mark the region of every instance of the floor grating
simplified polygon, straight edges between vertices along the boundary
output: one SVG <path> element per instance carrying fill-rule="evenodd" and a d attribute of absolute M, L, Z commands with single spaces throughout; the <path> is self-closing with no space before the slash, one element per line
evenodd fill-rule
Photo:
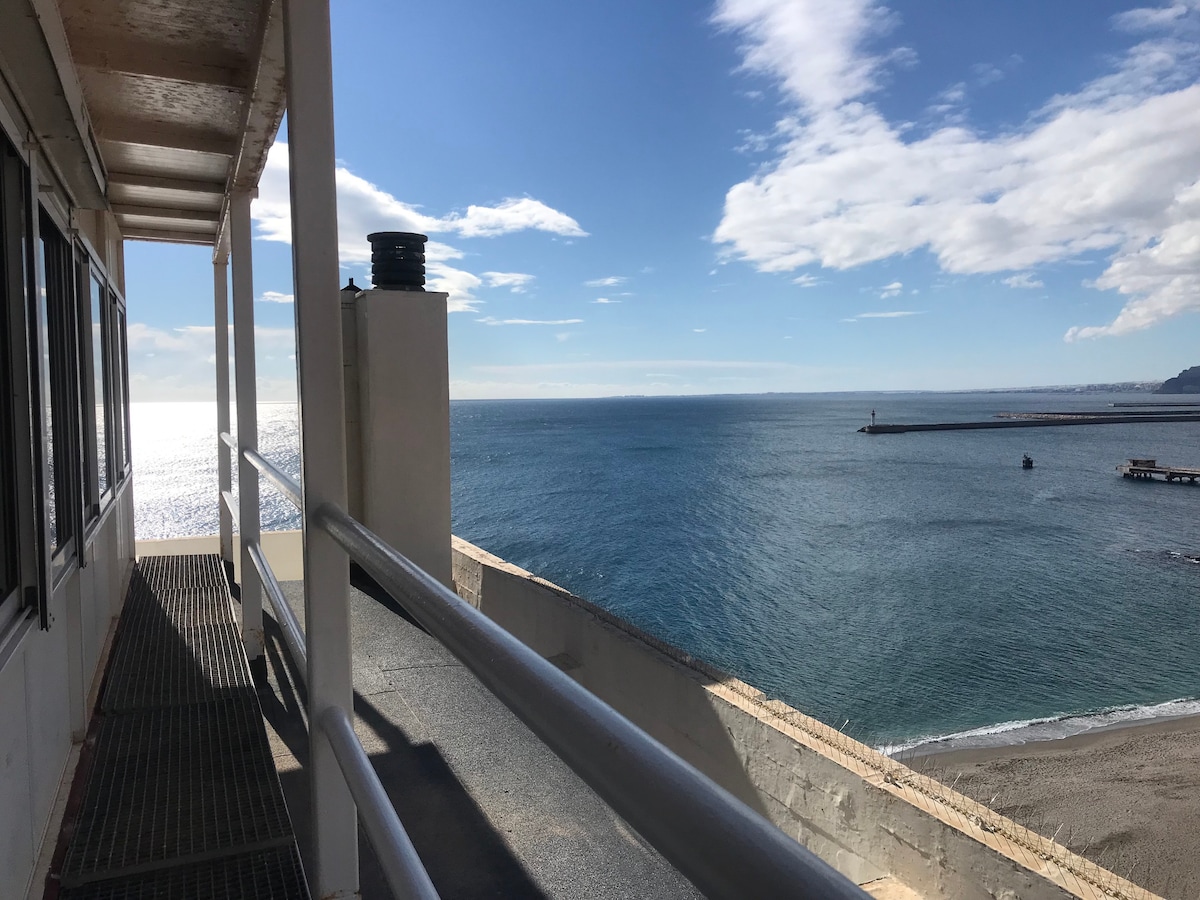
<path fill-rule="evenodd" d="M 59 876 L 64 898 L 308 897 L 295 849 L 295 841 L 232 610 L 223 566 L 217 556 L 143 558 L 135 571 L 106 673 L 91 769 Z"/>
<path fill-rule="evenodd" d="M 301 863 L 296 848 L 291 846 L 246 853 L 212 862 L 178 866 L 141 875 L 92 882 L 75 888 L 64 889 L 60 894 L 60 900 L 201 900 L 239 900 L 243 898 L 260 898 L 264 900 L 286 900 L 307 895 Z"/>

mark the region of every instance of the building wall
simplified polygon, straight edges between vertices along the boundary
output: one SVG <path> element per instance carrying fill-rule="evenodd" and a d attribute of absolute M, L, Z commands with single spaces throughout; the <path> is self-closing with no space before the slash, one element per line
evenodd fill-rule
<path fill-rule="evenodd" d="M 69 788 L 68 763 L 74 741 L 83 739 L 87 714 L 94 707 L 101 679 L 103 658 L 127 589 L 133 556 L 133 506 L 132 479 L 126 479 L 84 546 L 85 567 L 70 567 L 51 594 L 50 610 L 54 622 L 49 630 L 30 629 L 0 671 L 0 898 L 23 898 L 34 875 L 43 840 L 55 841 L 57 830 L 47 832 L 57 796 Z"/>
<path fill-rule="evenodd" d="M 460 539 L 453 538 L 454 578 L 458 594 L 684 758 L 859 884 L 890 874 L 922 897 L 991 900 L 1108 896 L 1149 897 L 1147 892 L 1000 815 L 782 703 L 648 635 L 603 610 Z"/>

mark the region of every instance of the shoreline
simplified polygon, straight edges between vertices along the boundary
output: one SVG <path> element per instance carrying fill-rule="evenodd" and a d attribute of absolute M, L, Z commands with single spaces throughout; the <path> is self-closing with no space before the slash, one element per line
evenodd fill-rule
<path fill-rule="evenodd" d="M 913 755 L 897 754 L 896 759 L 1163 897 L 1184 900 L 1200 896 L 1200 760 L 1200 713 L 1105 724 L 1067 736 L 1003 745 L 940 750 Z"/>
<path fill-rule="evenodd" d="M 1019 757 L 1032 757 L 1119 744 L 1143 735 L 1155 735 L 1192 732 L 1200 733 L 1200 713 L 1185 713 L 1097 725 L 1086 730 L 1063 736 L 1039 738 L 1015 743 L 1001 743 L 985 746 L 939 748 L 936 743 L 921 745 L 894 755 L 898 761 L 928 760 L 939 767 L 984 763 Z"/>

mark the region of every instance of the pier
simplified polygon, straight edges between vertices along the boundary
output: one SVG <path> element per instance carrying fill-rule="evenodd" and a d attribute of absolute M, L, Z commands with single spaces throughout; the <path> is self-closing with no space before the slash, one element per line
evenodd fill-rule
<path fill-rule="evenodd" d="M 1200 475 L 1200 468 L 1158 465 L 1155 459 L 1130 458 L 1127 463 L 1115 467 L 1125 478 L 1154 480 L 1156 476 L 1163 476 L 1167 482 L 1187 480 L 1189 484 L 1195 485 Z"/>
<path fill-rule="evenodd" d="M 1174 414 L 1155 415 L 1143 414 L 1054 414 L 1036 413 L 1018 414 L 1008 413 L 991 420 L 967 422 L 894 424 L 872 424 L 861 427 L 858 432 L 869 434 L 894 434 L 911 432 L 1009 428 L 1051 427 L 1056 426 L 1177 422 L 1200 422 L 1200 412 L 1185 412 Z"/>

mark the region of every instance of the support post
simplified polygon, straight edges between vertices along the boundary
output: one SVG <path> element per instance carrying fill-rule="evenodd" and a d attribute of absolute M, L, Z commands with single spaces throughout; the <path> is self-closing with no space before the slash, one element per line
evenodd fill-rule
<path fill-rule="evenodd" d="M 228 564 L 233 563 L 232 514 L 220 497 L 232 490 L 232 479 L 230 449 L 219 436 L 230 431 L 230 396 L 228 318 L 228 262 L 229 250 L 227 242 L 223 242 L 214 257 L 214 306 L 218 467 L 218 492 L 217 501 L 219 516 L 220 553 L 222 560 Z"/>
<path fill-rule="evenodd" d="M 249 191 L 235 191 L 230 197 L 230 229 L 232 249 L 234 338 L 237 415 L 240 559 L 240 587 L 242 634 L 247 656 L 252 663 L 263 656 L 263 635 L 261 605 L 261 587 L 249 548 L 258 543 L 260 535 L 259 483 L 257 469 L 243 457 L 244 450 L 257 450 L 257 413 L 253 282 L 250 207 L 252 195 Z"/>
<path fill-rule="evenodd" d="M 314 512 L 326 503 L 345 510 L 347 492 L 337 224 L 331 44 L 328 0 L 284 0 L 284 22 L 293 257 L 303 497 L 305 597 L 310 722 L 321 722 L 328 707 L 338 707 L 353 716 L 348 558 L 339 545 L 315 524 Z M 314 847 L 315 897 L 348 899 L 358 895 L 357 812 L 333 750 L 321 728 L 310 728 L 310 769 Z"/>

